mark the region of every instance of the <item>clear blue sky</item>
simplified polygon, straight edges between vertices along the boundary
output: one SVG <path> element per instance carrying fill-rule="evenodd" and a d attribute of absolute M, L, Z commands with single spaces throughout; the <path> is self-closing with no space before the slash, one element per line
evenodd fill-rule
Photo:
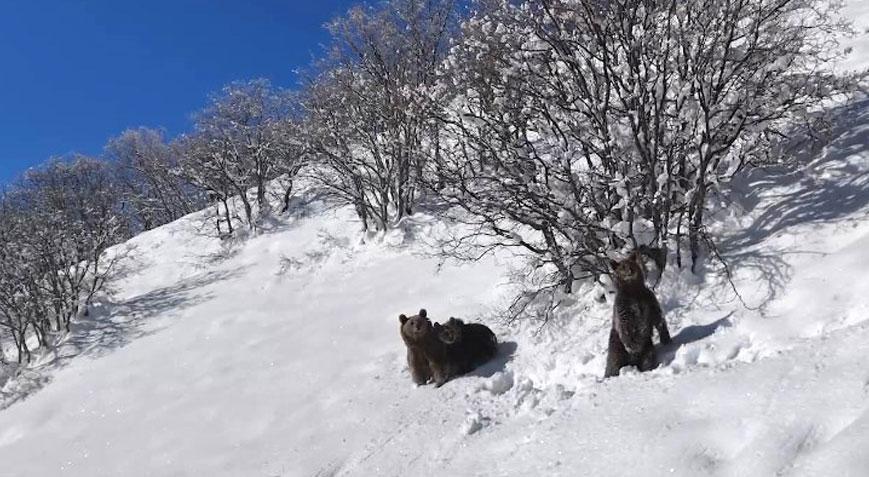
<path fill-rule="evenodd" d="M 204 105 L 208 94 L 232 80 L 264 77 L 283 87 L 297 84 L 292 70 L 309 65 L 328 38 L 321 25 L 360 1 L 356 0 L 31 0 L 0 0 L 0 184 L 8 181 L 26 169 L 53 156 L 74 152 L 98 155 L 107 139 L 132 126 L 164 127 L 171 137 L 190 128 L 190 114 Z"/>

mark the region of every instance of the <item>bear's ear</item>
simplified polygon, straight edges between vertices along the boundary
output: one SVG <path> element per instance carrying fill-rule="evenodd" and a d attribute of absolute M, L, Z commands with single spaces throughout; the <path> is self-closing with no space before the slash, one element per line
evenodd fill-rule
<path fill-rule="evenodd" d="M 420 309 L 419 314 L 420 317 L 425 318 L 427 317 L 427 313 L 425 309 Z"/>
<path fill-rule="evenodd" d="M 406 323 L 408 321 L 408 317 L 404 314 L 400 314 L 399 318 L 400 322 L 402 325 Z"/>
<path fill-rule="evenodd" d="M 614 260 L 610 259 L 608 260 L 609 264 L 609 265 L 612 270 L 616 270 L 619 264 L 620 263 Z"/>

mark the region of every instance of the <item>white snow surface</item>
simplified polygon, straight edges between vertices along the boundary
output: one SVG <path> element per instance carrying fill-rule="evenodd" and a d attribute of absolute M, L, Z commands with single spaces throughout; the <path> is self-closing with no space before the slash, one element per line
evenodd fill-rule
<path fill-rule="evenodd" d="M 115 250 L 125 252 L 109 297 L 75 325 L 65 344 L 4 384 L 0 396 L 0 475 L 159 476 L 506 475 L 867 475 L 869 467 L 869 102 L 862 100 L 838 109 L 834 139 L 821 150 L 804 153 L 805 170 L 756 173 L 735 185 L 738 199 L 721 205 L 713 221 L 745 307 L 714 265 L 697 276 L 671 265 L 656 289 L 675 343 L 660 349 L 663 365 L 649 373 L 623 372 L 621 377 L 602 380 L 612 304 L 597 300 L 602 290 L 583 286 L 546 327 L 535 322 L 505 323 L 500 314 L 512 295 L 506 277 L 516 258 L 502 253 L 471 264 L 439 263 L 428 243 L 445 225 L 419 213 L 385 236 L 363 236 L 351 209 L 329 209 L 316 200 L 299 201 L 291 217 L 280 219 L 260 234 L 234 242 L 220 242 L 199 213 L 141 235 Z M 439 389 L 411 383 L 396 317 L 423 308 L 438 322 L 456 316 L 492 326 L 502 343 L 497 359 Z"/>

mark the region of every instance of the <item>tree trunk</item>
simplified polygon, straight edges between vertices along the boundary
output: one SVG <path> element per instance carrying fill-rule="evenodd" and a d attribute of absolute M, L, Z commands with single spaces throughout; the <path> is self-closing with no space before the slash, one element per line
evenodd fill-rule
<path fill-rule="evenodd" d="M 692 205 L 689 220 L 689 243 L 691 254 L 691 269 L 692 273 L 696 273 L 700 258 L 701 238 L 703 219 L 703 215 L 705 199 L 705 186 L 701 186 L 704 188 L 698 190 L 697 195 Z"/>
<path fill-rule="evenodd" d="M 281 212 L 282 214 L 286 213 L 289 209 L 290 205 L 290 199 L 292 194 L 293 188 L 293 180 L 290 180 L 285 188 L 283 198 L 283 207 Z"/>
<path fill-rule="evenodd" d="M 233 228 L 228 203 L 226 198 L 222 198 L 221 200 L 224 206 L 224 213 L 228 228 L 228 234 L 233 234 Z"/>

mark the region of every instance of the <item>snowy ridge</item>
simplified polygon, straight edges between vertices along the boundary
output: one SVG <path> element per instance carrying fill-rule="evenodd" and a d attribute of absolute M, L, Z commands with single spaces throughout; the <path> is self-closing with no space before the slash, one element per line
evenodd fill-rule
<path fill-rule="evenodd" d="M 91 319 L 78 323 L 66 346 L 2 390 L 10 407 L 0 413 L 0 460 L 13 475 L 428 475 L 436 472 L 451 475 L 630 475 L 641 469 L 651 475 L 860 475 L 869 465 L 869 371 L 864 370 L 869 344 L 869 280 L 864 272 L 869 253 L 869 109 L 864 101 L 843 110 L 834 140 L 815 155 L 803 173 L 773 172 L 746 178 L 742 200 L 721 207 L 716 222 L 728 236 L 721 250 L 731 261 L 736 285 L 750 309 L 743 307 L 717 269 L 698 278 L 670 267 L 657 288 L 675 343 L 661 350 L 665 365 L 652 372 L 602 380 L 611 305 L 597 301 L 601 289 L 579 289 L 574 305 L 560 309 L 549 327 L 525 321 L 508 327 L 497 315 L 510 295 L 504 279 L 512 258 L 501 254 L 473 264 L 439 264 L 421 238 L 438 234 L 444 226 L 420 214 L 387 236 L 361 238 L 351 209 L 330 209 L 315 201 L 267 231 L 241 242 L 227 244 L 200 232 L 203 215 L 194 215 L 131 240 L 112 297 Z M 495 361 L 438 389 L 413 386 L 408 374 L 396 316 L 426 307 L 436 321 L 458 316 L 490 324 L 503 343 Z"/>

